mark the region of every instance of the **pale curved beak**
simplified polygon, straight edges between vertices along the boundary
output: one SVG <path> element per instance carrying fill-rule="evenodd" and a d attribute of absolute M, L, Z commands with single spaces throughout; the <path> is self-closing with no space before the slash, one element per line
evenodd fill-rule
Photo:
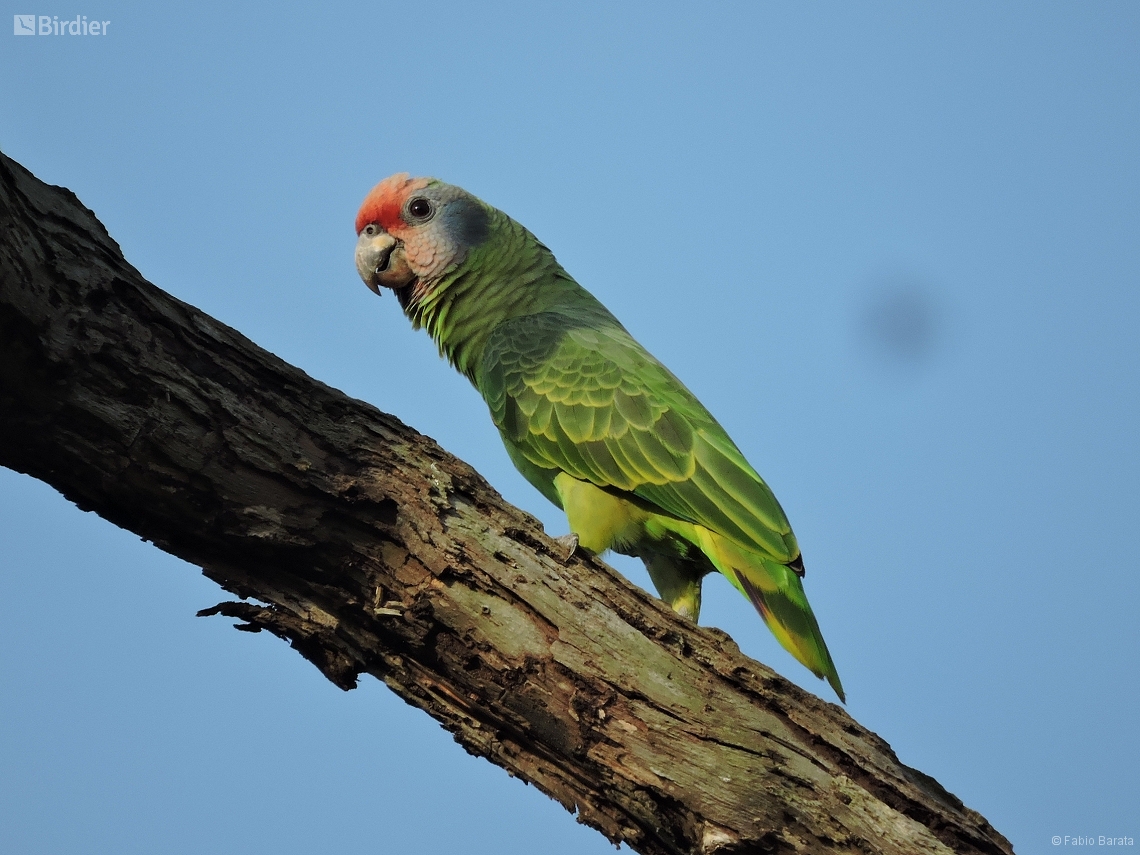
<path fill-rule="evenodd" d="M 394 289 L 404 287 L 413 281 L 415 277 L 406 260 L 403 243 L 381 229 L 376 234 L 370 235 L 362 231 L 359 236 L 355 254 L 356 265 L 358 273 L 364 282 L 374 293 L 379 294 L 380 286 Z"/>

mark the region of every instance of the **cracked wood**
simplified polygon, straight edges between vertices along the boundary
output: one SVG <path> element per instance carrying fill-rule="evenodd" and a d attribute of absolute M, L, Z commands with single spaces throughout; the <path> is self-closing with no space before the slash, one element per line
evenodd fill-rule
<path fill-rule="evenodd" d="M 1011 853 L 1010 844 L 981 817 L 923 773 L 900 764 L 888 745 L 844 713 L 744 656 L 724 633 L 689 624 L 597 560 L 577 555 L 562 563 L 563 550 L 534 519 L 507 504 L 474 470 L 395 418 L 313 380 L 224 325 L 143 281 L 96 218 L 69 191 L 43 183 L 0 154 L 0 463 L 46 481 L 76 503 L 195 565 L 239 599 L 203 611 L 239 619 L 238 629 L 271 632 L 287 641 L 337 685 L 348 690 L 369 673 L 441 723 L 466 750 L 537 786 L 608 838 L 643 853 L 752 852 Z"/>

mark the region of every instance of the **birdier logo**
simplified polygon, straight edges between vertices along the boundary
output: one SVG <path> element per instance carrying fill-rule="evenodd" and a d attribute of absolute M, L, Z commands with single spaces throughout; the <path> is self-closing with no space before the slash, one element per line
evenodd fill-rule
<path fill-rule="evenodd" d="M 110 21 L 90 20 L 84 15 L 78 15 L 73 19 L 60 20 L 58 16 L 15 14 L 14 19 L 14 35 L 65 35 L 106 36 Z"/>

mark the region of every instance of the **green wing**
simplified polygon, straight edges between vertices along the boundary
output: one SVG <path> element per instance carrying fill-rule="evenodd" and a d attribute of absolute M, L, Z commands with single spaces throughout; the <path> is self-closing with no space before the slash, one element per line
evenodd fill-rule
<path fill-rule="evenodd" d="M 717 422 L 683 384 L 614 321 L 599 326 L 597 317 L 579 319 L 569 312 L 548 312 L 504 321 L 490 334 L 476 382 L 513 458 L 555 475 L 559 470 L 584 481 L 627 492 L 677 518 L 704 526 L 744 547 L 769 555 L 784 564 L 795 560 L 800 552 L 786 517 L 770 489 L 748 463 Z"/>

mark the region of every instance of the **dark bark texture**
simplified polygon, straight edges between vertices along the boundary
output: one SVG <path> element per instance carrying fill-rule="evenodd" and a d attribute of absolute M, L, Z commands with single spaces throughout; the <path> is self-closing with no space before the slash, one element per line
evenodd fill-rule
<path fill-rule="evenodd" d="M 50 483 L 70 500 L 195 565 L 238 599 L 205 611 L 239 619 L 245 631 L 267 630 L 287 641 L 337 685 L 348 690 L 367 672 L 440 722 L 466 750 L 539 787 L 609 839 L 643 853 L 1011 853 L 1009 841 L 931 778 L 900 763 L 888 745 L 837 707 L 803 691 L 746 656 L 722 632 L 691 625 L 597 560 L 579 554 L 567 561 L 533 518 L 508 505 L 476 472 L 397 419 L 310 378 L 232 330 L 143 280 L 94 216 L 70 191 L 43 183 L 0 154 L 0 464 Z"/>

